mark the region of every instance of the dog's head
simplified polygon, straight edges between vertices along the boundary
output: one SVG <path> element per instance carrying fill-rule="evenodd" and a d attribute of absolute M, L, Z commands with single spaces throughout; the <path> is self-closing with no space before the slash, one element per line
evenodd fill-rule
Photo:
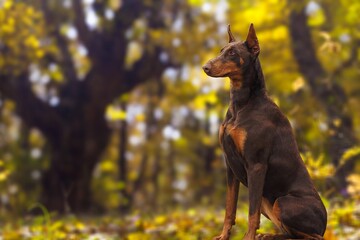
<path fill-rule="evenodd" d="M 220 55 L 208 61 L 203 67 L 204 72 L 208 75 L 212 77 L 233 77 L 240 76 L 249 66 L 256 59 L 260 52 L 260 48 L 253 24 L 251 24 L 249 30 L 246 41 L 236 41 L 231 31 L 229 24 L 228 27 L 229 43 L 221 49 Z"/>

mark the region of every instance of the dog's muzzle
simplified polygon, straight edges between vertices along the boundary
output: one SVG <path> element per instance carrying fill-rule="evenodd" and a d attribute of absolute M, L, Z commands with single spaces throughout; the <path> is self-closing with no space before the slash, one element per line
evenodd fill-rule
<path fill-rule="evenodd" d="M 207 63 L 202 67 L 205 73 L 208 74 L 209 74 L 211 69 L 211 65 L 208 63 Z"/>

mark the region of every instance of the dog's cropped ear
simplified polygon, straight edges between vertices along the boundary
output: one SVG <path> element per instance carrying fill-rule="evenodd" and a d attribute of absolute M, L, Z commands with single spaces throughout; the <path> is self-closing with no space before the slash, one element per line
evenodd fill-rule
<path fill-rule="evenodd" d="M 254 54 L 256 57 L 260 52 L 260 48 L 259 44 L 254 27 L 252 23 L 251 23 L 247 37 L 246 42 L 246 43 L 252 54 Z"/>
<path fill-rule="evenodd" d="M 229 43 L 233 42 L 237 41 L 236 40 L 231 31 L 230 26 L 229 24 L 228 26 L 228 31 L 229 39 Z"/>

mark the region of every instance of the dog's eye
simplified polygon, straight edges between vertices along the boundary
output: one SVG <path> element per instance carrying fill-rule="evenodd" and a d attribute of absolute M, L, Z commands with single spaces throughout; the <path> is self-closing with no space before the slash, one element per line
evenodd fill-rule
<path fill-rule="evenodd" d="M 235 51 L 231 50 L 227 53 L 231 56 L 234 56 L 236 54 Z"/>

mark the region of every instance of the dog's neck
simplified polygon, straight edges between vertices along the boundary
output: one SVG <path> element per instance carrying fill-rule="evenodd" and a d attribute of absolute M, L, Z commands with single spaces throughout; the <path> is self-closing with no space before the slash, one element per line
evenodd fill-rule
<path fill-rule="evenodd" d="M 261 62 L 257 59 L 252 62 L 253 66 L 248 67 L 246 71 L 242 73 L 239 73 L 229 76 L 231 82 L 230 93 L 230 104 L 229 109 L 231 114 L 236 118 L 235 115 L 249 103 L 251 99 L 258 97 L 265 96 L 266 94 L 266 90 L 265 83 L 260 63 Z"/>
<path fill-rule="evenodd" d="M 249 87 L 244 86 L 244 79 L 240 76 L 236 76 L 231 78 L 230 79 L 230 105 L 229 107 L 231 112 L 234 114 L 239 111 L 246 106 L 250 99 L 251 93 L 251 91 Z"/>

